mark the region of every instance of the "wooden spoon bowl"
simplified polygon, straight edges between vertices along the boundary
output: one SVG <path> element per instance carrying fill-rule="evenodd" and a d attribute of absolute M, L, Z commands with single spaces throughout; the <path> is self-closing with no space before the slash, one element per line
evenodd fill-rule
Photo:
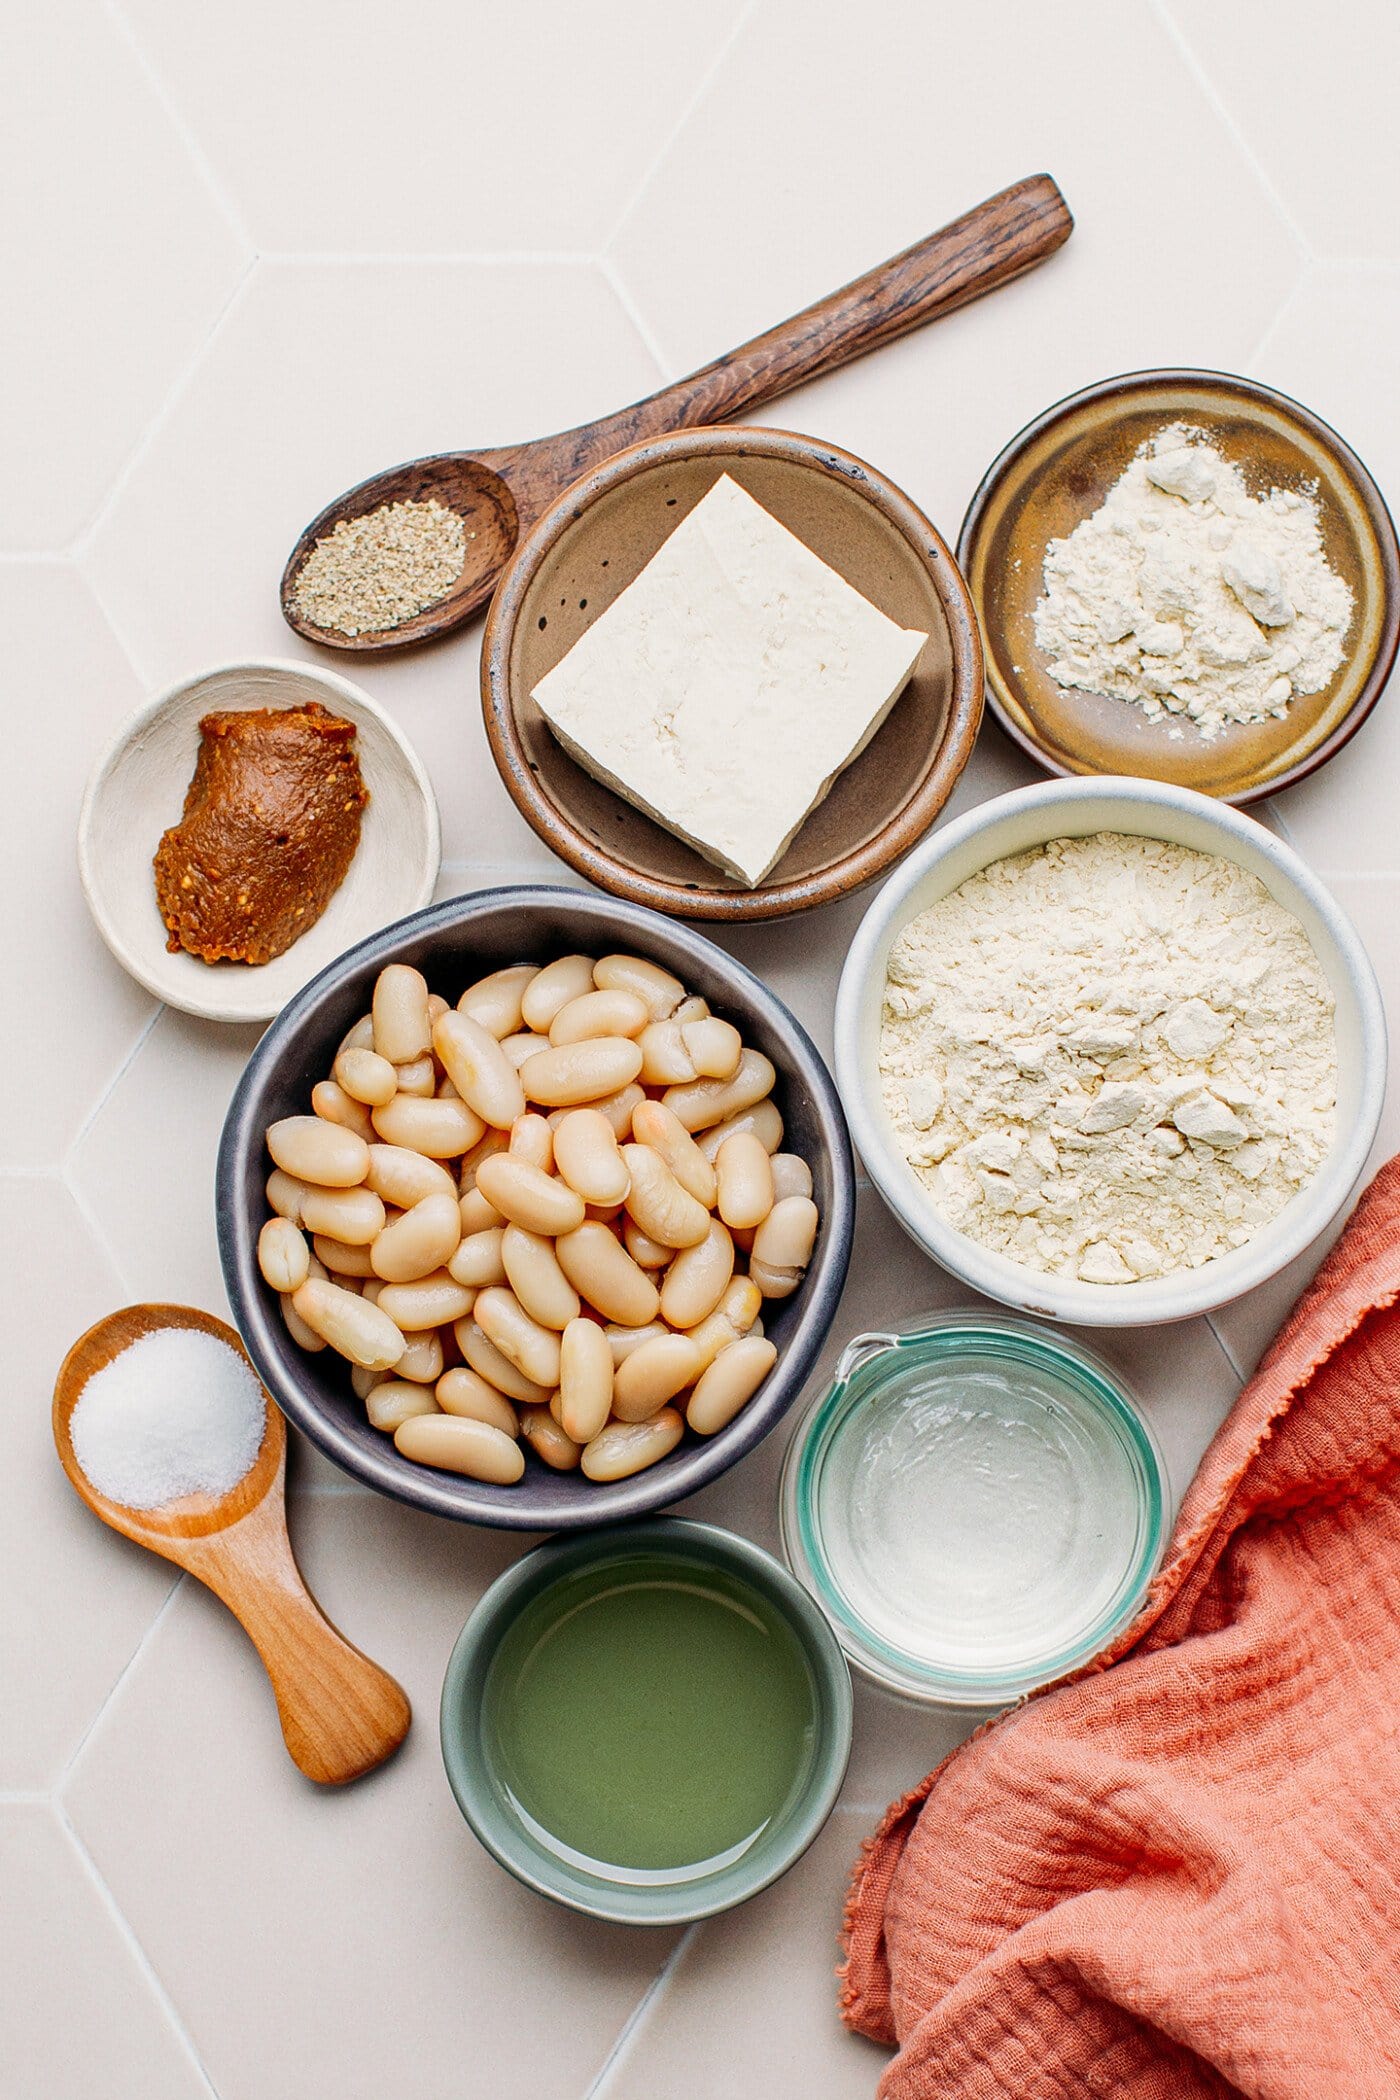
<path fill-rule="evenodd" d="M 147 1303 L 129 1307 L 103 1318 L 73 1345 L 59 1370 L 53 1401 L 53 1433 L 60 1460 L 77 1495 L 111 1528 L 195 1575 L 228 1606 L 253 1641 L 271 1680 L 287 1750 L 302 1771 L 320 1784 L 342 1784 L 372 1770 L 392 1754 L 407 1734 L 412 1709 L 399 1684 L 338 1634 L 311 1597 L 292 1554 L 285 1511 L 286 1431 L 282 1414 L 268 1397 L 263 1445 L 247 1474 L 223 1495 L 194 1494 L 148 1510 L 128 1508 L 97 1491 L 81 1468 L 71 1442 L 71 1415 L 89 1379 L 140 1338 L 179 1327 L 209 1335 L 249 1362 L 238 1335 L 226 1323 L 192 1307 Z"/>

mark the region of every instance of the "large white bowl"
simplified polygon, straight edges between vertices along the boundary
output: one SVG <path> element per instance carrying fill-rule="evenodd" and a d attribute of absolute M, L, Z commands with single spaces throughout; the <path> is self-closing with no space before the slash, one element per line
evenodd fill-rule
<path fill-rule="evenodd" d="M 1303 1251 L 1339 1214 L 1363 1171 L 1376 1133 L 1385 1092 L 1387 1049 L 1385 1017 L 1375 972 L 1357 934 L 1330 894 L 1295 853 L 1253 819 L 1209 797 L 1165 783 L 1125 778 L 1053 780 L 998 797 L 943 827 L 912 852 L 874 898 L 849 949 L 838 992 L 835 1019 L 835 1072 L 854 1141 L 869 1174 L 912 1239 L 948 1270 L 994 1299 L 1028 1312 L 1072 1323 L 1119 1327 L 1163 1323 L 1207 1313 L 1261 1284 Z M 902 1152 L 881 1092 L 878 1053 L 887 959 L 892 943 L 908 922 L 987 865 L 1053 839 L 1105 831 L 1159 838 L 1230 859 L 1257 877 L 1306 930 L 1335 997 L 1339 1069 L 1336 1138 L 1317 1176 L 1244 1246 L 1199 1268 L 1130 1284 L 1106 1286 L 1041 1274 L 983 1247 L 945 1221 Z"/>

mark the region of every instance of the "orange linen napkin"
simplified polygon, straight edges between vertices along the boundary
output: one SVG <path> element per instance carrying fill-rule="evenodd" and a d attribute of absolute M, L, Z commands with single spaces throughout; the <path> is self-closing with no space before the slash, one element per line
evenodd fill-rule
<path fill-rule="evenodd" d="M 1400 2089 L 1400 1254 L 1400 1159 L 1387 1164 L 1208 1451 L 1182 1508 L 1165 1563 L 1136 1622 L 1095 1668 L 988 1726 L 888 1813 L 857 1868 L 847 1911 L 843 2011 L 849 2025 L 900 2049 L 879 2085 L 884 2100 L 1050 2100 L 1100 2094 L 1119 2100 L 1182 2100 L 1243 2094 L 1266 2100 L 1394 2100 Z"/>

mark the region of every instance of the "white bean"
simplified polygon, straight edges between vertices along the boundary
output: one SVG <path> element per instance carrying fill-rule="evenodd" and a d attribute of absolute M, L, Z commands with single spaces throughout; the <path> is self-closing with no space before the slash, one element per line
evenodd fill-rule
<path fill-rule="evenodd" d="M 456 1322 L 454 1333 L 468 1367 L 487 1383 L 519 1404 L 549 1404 L 550 1388 L 527 1377 L 508 1357 L 504 1355 L 473 1319 Z"/>
<path fill-rule="evenodd" d="M 365 1244 L 348 1244 L 331 1235 L 317 1234 L 312 1238 L 315 1255 L 338 1280 L 370 1278 L 373 1274 L 369 1246 Z"/>
<path fill-rule="evenodd" d="M 444 1372 L 444 1352 L 440 1334 L 435 1331 L 409 1333 L 404 1352 L 395 1368 L 396 1377 L 419 1384 L 435 1385 Z"/>
<path fill-rule="evenodd" d="M 626 1086 L 589 1104 L 609 1122 L 619 1143 L 629 1134 L 636 1109 L 646 1098 L 642 1086 L 633 1081 Z"/>
<path fill-rule="evenodd" d="M 671 1015 L 686 996 L 684 984 L 658 964 L 627 954 L 611 954 L 600 959 L 594 967 L 593 981 L 601 989 L 629 991 L 645 1003 L 651 1020 L 662 1020 Z"/>
<path fill-rule="evenodd" d="M 268 1286 L 280 1294 L 293 1292 L 306 1280 L 309 1273 L 310 1255 L 303 1235 L 289 1219 L 278 1216 L 267 1221 L 261 1229 L 257 1246 L 259 1269 Z"/>
<path fill-rule="evenodd" d="M 682 1187 L 708 1210 L 714 1207 L 717 1185 L 714 1167 L 672 1111 L 659 1101 L 645 1100 L 633 1111 L 632 1128 L 634 1139 L 658 1152 Z"/>
<path fill-rule="evenodd" d="M 552 1235 L 569 1232 L 582 1223 L 585 1208 L 582 1198 L 564 1183 L 537 1167 L 507 1153 L 486 1160 L 478 1170 L 477 1187 L 504 1218 L 535 1232 Z"/>
<path fill-rule="evenodd" d="M 517 1072 L 528 1058 L 548 1047 L 548 1038 L 530 1031 L 523 1031 L 508 1036 L 501 1041 L 502 1052 Z"/>
<path fill-rule="evenodd" d="M 498 970 L 479 980 L 463 992 L 457 1003 L 457 1010 L 470 1016 L 486 1028 L 498 1041 L 520 1030 L 522 994 L 537 972 L 534 965 L 518 965 Z"/>
<path fill-rule="evenodd" d="M 667 1334 L 633 1351 L 614 1371 L 612 1409 L 617 1421 L 634 1422 L 648 1419 L 699 1378 L 704 1368 L 701 1349 L 685 1335 Z"/>
<path fill-rule="evenodd" d="M 345 1093 L 357 1101 L 370 1107 L 381 1106 L 391 1100 L 397 1088 L 395 1066 L 370 1048 L 352 1047 L 342 1049 L 337 1055 L 333 1069 L 333 1076 Z"/>
<path fill-rule="evenodd" d="M 662 1086 L 695 1081 L 698 1075 L 683 1036 L 681 1024 L 671 1020 L 648 1024 L 638 1039 L 642 1060 L 640 1076 L 646 1086 Z"/>
<path fill-rule="evenodd" d="M 577 1317 L 568 1324 L 562 1336 L 558 1412 L 560 1426 L 575 1443 L 586 1444 L 603 1429 L 611 1410 L 614 1369 L 612 1350 L 606 1332 L 591 1320 Z"/>
<path fill-rule="evenodd" d="M 762 1295 L 756 1282 L 750 1276 L 735 1276 L 714 1311 L 690 1331 L 689 1337 L 701 1350 L 707 1364 L 756 1325 L 762 1303 Z"/>
<path fill-rule="evenodd" d="M 811 1257 L 819 1220 L 816 1206 L 809 1197 L 793 1196 L 776 1203 L 759 1225 L 755 1235 L 752 1252 L 754 1260 L 772 1269 L 800 1269 L 805 1267 Z"/>
<path fill-rule="evenodd" d="M 505 1222 L 501 1215 L 478 1188 L 462 1192 L 459 1203 L 462 1225 L 462 1234 L 464 1238 L 479 1232 L 499 1227 Z"/>
<path fill-rule="evenodd" d="M 709 1227 L 709 1212 L 678 1181 L 660 1154 L 647 1145 L 633 1143 L 620 1148 L 632 1181 L 625 1201 L 628 1213 L 649 1238 L 676 1248 L 695 1245 L 704 1240 Z"/>
<path fill-rule="evenodd" d="M 503 1258 L 503 1227 L 495 1226 L 464 1235 L 447 1264 L 448 1271 L 457 1283 L 477 1289 L 507 1281 Z"/>
<path fill-rule="evenodd" d="M 478 1325 L 502 1355 L 535 1384 L 551 1391 L 559 1384 L 560 1334 L 544 1326 L 530 1315 L 510 1288 L 490 1285 L 478 1295 L 472 1312 Z"/>
<path fill-rule="evenodd" d="M 459 1284 L 445 1268 L 413 1281 L 385 1284 L 379 1294 L 378 1307 L 406 1334 L 453 1323 L 474 1310 L 476 1292 Z"/>
<path fill-rule="evenodd" d="M 380 1380 L 365 1397 L 366 1413 L 372 1427 L 392 1435 L 403 1422 L 421 1416 L 436 1414 L 438 1410 L 433 1394 L 424 1384 L 400 1379 Z"/>
<path fill-rule="evenodd" d="M 291 1116 L 277 1121 L 267 1130 L 266 1143 L 275 1165 L 296 1178 L 323 1187 L 354 1187 L 364 1181 L 368 1168 L 368 1145 L 355 1133 L 316 1116 Z"/>
<path fill-rule="evenodd" d="M 461 1100 L 420 1098 L 399 1094 L 393 1101 L 371 1112 L 376 1133 L 388 1144 L 416 1151 L 436 1160 L 461 1157 L 484 1134 L 481 1119 Z"/>
<path fill-rule="evenodd" d="M 446 1167 L 411 1148 L 377 1142 L 369 1147 L 369 1165 L 365 1184 L 385 1202 L 405 1211 L 434 1193 L 456 1194 L 456 1182 Z"/>
<path fill-rule="evenodd" d="M 389 964 L 379 973 L 372 997 L 373 1049 L 394 1066 L 402 1066 L 424 1055 L 430 1047 L 431 1029 L 426 981 L 418 970 L 402 964 Z"/>
<path fill-rule="evenodd" d="M 763 1100 L 753 1107 L 698 1133 L 697 1142 L 705 1157 L 713 1163 L 721 1146 L 731 1136 L 740 1132 L 753 1132 L 771 1154 L 779 1151 L 784 1133 L 782 1118 L 775 1104 L 770 1100 Z"/>
<path fill-rule="evenodd" d="M 384 1230 L 386 1212 L 382 1199 L 364 1185 L 353 1188 L 313 1188 L 308 1191 L 302 1207 L 302 1225 L 315 1235 L 330 1236 L 348 1245 L 367 1246 Z"/>
<path fill-rule="evenodd" d="M 775 1200 L 781 1200 L 790 1196 L 813 1196 L 813 1178 L 811 1170 L 806 1161 L 796 1154 L 780 1152 L 773 1155 L 770 1160 Z"/>
<path fill-rule="evenodd" d="M 672 1331 L 658 1319 L 635 1327 L 610 1323 L 603 1330 L 607 1338 L 614 1366 L 620 1365 L 629 1355 L 649 1341 L 663 1337 Z"/>
<path fill-rule="evenodd" d="M 468 1013 L 449 1012 L 440 1018 L 433 1031 L 433 1049 L 461 1098 L 491 1128 L 506 1129 L 526 1110 L 521 1081 L 494 1034 Z"/>
<path fill-rule="evenodd" d="M 409 1459 L 494 1484 L 511 1485 L 524 1473 L 525 1459 L 517 1442 L 487 1422 L 440 1413 L 416 1416 L 402 1423 L 395 1433 L 395 1443 L 400 1452 Z"/>
<path fill-rule="evenodd" d="M 573 1043 L 561 1048 L 544 1050 L 524 1062 L 519 1073 L 527 1098 L 546 1107 L 569 1106 L 597 1102 L 635 1080 L 642 1068 L 642 1053 L 637 1043 L 623 1037 L 608 1037 Z"/>
<path fill-rule="evenodd" d="M 685 1427 L 681 1415 L 673 1408 L 663 1408 L 658 1414 L 641 1423 L 611 1422 L 582 1452 L 581 1467 L 586 1477 L 596 1481 L 613 1481 L 630 1476 L 656 1463 L 668 1455 L 680 1441 Z"/>
<path fill-rule="evenodd" d="M 553 1131 L 554 1160 L 560 1175 L 587 1203 L 604 1205 L 623 1202 L 630 1186 L 630 1176 L 620 1154 L 617 1139 L 609 1119 L 594 1107 L 563 1111 Z"/>
<path fill-rule="evenodd" d="M 556 1013 L 549 1025 L 548 1035 L 551 1046 L 562 1047 L 577 1042 L 613 1036 L 632 1038 L 639 1036 L 648 1023 L 648 1011 L 643 1002 L 632 993 L 620 990 L 592 990 L 571 1000 Z"/>
<path fill-rule="evenodd" d="M 735 1253 L 732 1239 L 721 1219 L 712 1218 L 705 1240 L 677 1254 L 670 1266 L 661 1287 L 660 1307 L 663 1319 L 673 1327 L 689 1331 L 716 1310 L 733 1276 Z"/>
<path fill-rule="evenodd" d="M 461 1215 L 455 1195 L 438 1190 L 403 1212 L 393 1223 L 382 1230 L 371 1248 L 371 1261 L 375 1274 L 388 1283 L 414 1282 L 449 1263 L 461 1239 Z"/>
<path fill-rule="evenodd" d="M 728 1424 L 746 1404 L 770 1372 L 778 1354 L 773 1342 L 750 1335 L 727 1348 L 710 1364 L 696 1384 L 685 1413 L 688 1426 L 699 1435 L 710 1436 Z"/>
<path fill-rule="evenodd" d="M 790 1296 L 801 1280 L 802 1272 L 799 1268 L 776 1267 L 751 1257 L 748 1274 L 757 1285 L 765 1298 L 780 1300 Z"/>
<path fill-rule="evenodd" d="M 484 1161 L 509 1150 L 509 1131 L 487 1128 L 484 1133 L 463 1157 L 460 1166 L 460 1192 L 464 1194 L 475 1188 L 478 1170 Z"/>
<path fill-rule="evenodd" d="M 510 1223 L 502 1234 L 501 1255 L 507 1281 L 527 1313 L 542 1326 L 560 1333 L 580 1314 L 579 1297 L 559 1266 L 551 1238 Z"/>
<path fill-rule="evenodd" d="M 292 1296 L 292 1305 L 299 1318 L 336 1351 L 367 1370 L 391 1370 L 397 1365 L 405 1346 L 403 1334 L 385 1312 L 353 1292 L 311 1276 Z"/>
<path fill-rule="evenodd" d="M 698 995 L 688 995 L 675 1009 L 670 1018 L 683 1025 L 691 1022 L 708 1018 L 711 1011 L 706 1000 Z"/>
<path fill-rule="evenodd" d="M 554 1166 L 554 1133 L 547 1119 L 534 1112 L 522 1112 L 510 1125 L 507 1151 L 548 1174 Z"/>
<path fill-rule="evenodd" d="M 519 1434 L 519 1423 L 513 1404 L 502 1393 L 469 1367 L 458 1366 L 443 1373 L 435 1388 L 438 1406 L 446 1413 L 487 1422 L 513 1438 Z"/>
<path fill-rule="evenodd" d="M 630 1256 L 643 1269 L 654 1272 L 666 1268 L 671 1262 L 676 1252 L 675 1248 L 652 1239 L 642 1231 L 631 1217 L 627 1216 L 624 1221 L 623 1243 Z"/>
<path fill-rule="evenodd" d="M 758 1138 L 751 1132 L 738 1132 L 724 1141 L 717 1154 L 715 1164 L 719 1215 L 731 1229 L 748 1230 L 760 1224 L 772 1210 L 775 1198 L 774 1180 L 769 1155 Z"/>
<path fill-rule="evenodd" d="M 728 1080 L 737 1072 L 743 1048 L 742 1038 L 735 1026 L 717 1017 L 711 1016 L 701 1020 L 681 1023 L 682 1037 L 697 1076 Z"/>
<path fill-rule="evenodd" d="M 776 1080 L 776 1071 L 770 1060 L 756 1049 L 744 1048 L 736 1070 L 728 1079 L 699 1079 L 692 1084 L 670 1086 L 662 1098 L 690 1132 L 712 1127 L 754 1107 L 769 1095 Z"/>
<path fill-rule="evenodd" d="M 368 1143 L 373 1141 L 374 1134 L 368 1111 L 357 1101 L 350 1096 L 333 1080 L 323 1080 L 312 1087 L 311 1104 L 314 1114 L 322 1119 L 350 1130 Z"/>
<path fill-rule="evenodd" d="M 607 1225 L 589 1220 L 556 1239 L 556 1254 L 563 1272 L 583 1298 L 607 1319 L 631 1326 L 642 1326 L 656 1317 L 660 1297 L 654 1282 L 631 1258 Z"/>
<path fill-rule="evenodd" d="M 373 1048 L 373 1024 L 372 1015 L 367 1014 L 358 1020 L 342 1039 L 337 1052 L 337 1056 L 348 1050 Z"/>
<path fill-rule="evenodd" d="M 300 1224 L 305 1199 L 312 1185 L 275 1167 L 264 1186 L 270 1209 L 293 1224 Z"/>
<path fill-rule="evenodd" d="M 431 1053 L 426 1053 L 419 1058 L 395 1067 L 397 1094 L 413 1098 L 425 1099 L 435 1096 L 438 1086 L 438 1070 Z"/>
<path fill-rule="evenodd" d="M 283 1321 L 292 1340 L 300 1349 L 308 1353 L 320 1353 L 327 1345 L 323 1337 L 307 1325 L 296 1311 L 292 1294 L 284 1294 L 279 1301 Z"/>
<path fill-rule="evenodd" d="M 593 959 L 578 955 L 567 955 L 557 959 L 538 971 L 524 990 L 521 1004 L 522 1018 L 527 1028 L 542 1034 L 547 1032 L 555 1016 L 567 1002 L 593 989 Z"/>
<path fill-rule="evenodd" d="M 578 1468 L 581 1456 L 581 1446 L 556 1422 L 548 1408 L 534 1407 L 523 1410 L 521 1418 L 521 1437 L 547 1466 L 556 1471 L 569 1471 Z"/>

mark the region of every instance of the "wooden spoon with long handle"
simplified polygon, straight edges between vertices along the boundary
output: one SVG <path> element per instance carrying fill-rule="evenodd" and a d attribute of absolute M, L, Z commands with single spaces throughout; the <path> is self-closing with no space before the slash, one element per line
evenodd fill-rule
<path fill-rule="evenodd" d="M 288 1538 L 285 1504 L 286 1423 L 269 1397 L 266 1402 L 266 1429 L 259 1454 L 245 1477 L 223 1496 L 194 1495 L 151 1509 L 133 1510 L 100 1494 L 82 1471 L 71 1441 L 71 1414 L 89 1378 L 140 1338 L 170 1328 L 192 1329 L 223 1342 L 247 1361 L 240 1339 L 226 1323 L 191 1307 L 147 1303 L 110 1314 L 74 1343 L 58 1373 L 53 1404 L 53 1431 L 60 1460 L 76 1492 L 107 1525 L 193 1574 L 222 1600 L 247 1631 L 271 1679 L 286 1747 L 300 1770 L 318 1783 L 336 1785 L 358 1778 L 386 1760 L 405 1738 L 412 1716 L 408 1698 L 395 1680 L 345 1640 L 323 1615 L 301 1578 Z"/>
<path fill-rule="evenodd" d="M 634 442 L 667 431 L 725 422 L 841 366 L 997 288 L 1052 255 L 1073 231 L 1073 217 L 1053 179 L 1042 173 L 1015 184 L 798 315 L 671 386 L 609 417 L 539 440 L 478 452 L 434 455 L 398 466 L 361 483 L 330 504 L 302 533 L 288 561 L 281 583 L 282 614 L 298 634 L 329 647 L 365 653 L 400 648 L 451 632 L 485 604 L 519 540 L 562 491 L 595 465 Z M 351 521 L 387 503 L 437 501 L 461 515 L 468 535 L 463 570 L 446 595 L 391 629 L 352 636 L 312 624 L 297 610 L 296 583 L 307 554 L 342 521 Z"/>

